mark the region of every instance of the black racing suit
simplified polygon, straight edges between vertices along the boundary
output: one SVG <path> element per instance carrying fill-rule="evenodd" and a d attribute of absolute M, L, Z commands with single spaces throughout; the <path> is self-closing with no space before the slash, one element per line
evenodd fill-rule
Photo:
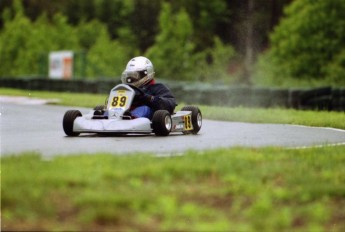
<path fill-rule="evenodd" d="M 153 111 L 154 112 L 158 110 L 167 110 L 172 115 L 177 104 L 175 98 L 169 89 L 164 85 L 160 83 L 152 83 L 139 88 L 142 92 L 141 96 L 136 96 L 134 100 L 134 105 L 138 106 L 141 105 L 146 105 L 150 107 Z"/>

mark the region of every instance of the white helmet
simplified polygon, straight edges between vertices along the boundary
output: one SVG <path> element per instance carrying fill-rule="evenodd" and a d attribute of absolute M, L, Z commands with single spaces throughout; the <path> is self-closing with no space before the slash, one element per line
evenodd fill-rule
<path fill-rule="evenodd" d="M 145 57 L 141 56 L 137 56 L 139 57 L 132 58 L 128 63 L 125 70 L 123 71 L 121 79 L 122 83 L 126 84 L 130 84 L 136 87 L 140 87 L 150 82 L 154 77 L 154 70 L 153 65 L 151 61 Z"/>

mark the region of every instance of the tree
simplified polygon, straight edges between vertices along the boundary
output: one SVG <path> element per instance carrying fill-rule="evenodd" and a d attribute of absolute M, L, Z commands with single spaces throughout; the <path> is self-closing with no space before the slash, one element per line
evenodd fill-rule
<path fill-rule="evenodd" d="M 1 32 L 0 37 L 0 58 L 1 62 L 0 69 L 0 76 L 12 76 L 16 74 L 20 68 L 16 61 L 19 54 L 21 50 L 17 48 L 25 47 L 26 40 L 31 31 L 31 24 L 30 20 L 25 17 L 22 5 L 18 1 L 14 1 L 14 6 L 16 13 L 12 19 L 8 11 L 4 11 L 3 17 L 4 23 L 4 28 Z"/>
<path fill-rule="evenodd" d="M 213 46 L 201 52 L 196 55 L 198 59 L 196 63 L 197 65 L 193 72 L 196 77 L 201 81 L 205 81 L 213 83 L 234 83 L 235 81 L 234 77 L 229 75 L 228 70 L 228 65 L 230 61 L 236 54 L 232 46 L 224 44 L 218 37 L 213 37 Z"/>
<path fill-rule="evenodd" d="M 197 65 L 202 63 L 203 70 L 207 64 L 209 70 L 215 68 L 214 60 L 221 59 L 213 57 L 220 55 L 221 51 L 209 52 L 216 47 L 220 48 L 231 44 L 239 55 L 239 67 L 243 67 L 244 57 L 248 58 L 248 68 L 255 60 L 256 54 L 267 46 L 267 34 L 278 20 L 283 6 L 293 0 L 269 0 L 260 5 L 262 1 L 250 0 L 215 0 L 211 1 L 201 0 L 131 0 L 127 1 L 119 0 L 61 0 L 57 1 L 35 0 L 0 0 L 0 9 L 9 20 L 0 21 L 1 37 L 0 40 L 10 44 L 2 49 L 9 55 L 6 59 L 13 63 L 13 56 L 17 57 L 19 52 L 26 43 L 17 41 L 32 35 L 31 31 L 35 31 L 35 35 L 42 44 L 42 49 L 78 49 L 85 54 L 92 50 L 93 54 L 101 54 L 100 50 L 106 51 L 107 46 L 114 51 L 115 44 L 120 55 L 123 48 L 127 49 L 124 56 L 132 56 L 141 55 L 146 53 L 164 59 L 174 60 L 176 65 L 171 68 L 170 73 L 163 74 L 167 77 L 179 73 L 178 78 L 183 79 L 195 80 L 199 78 L 194 74 L 202 69 Z M 35 66 L 37 62 L 29 58 L 28 52 L 21 51 L 30 63 L 21 65 L 18 60 L 18 68 L 6 69 L 7 74 L 16 75 L 20 73 L 31 74 L 37 74 Z M 164 19 L 166 23 L 167 28 L 160 21 L 165 3 L 170 5 L 170 15 Z M 108 35 L 103 38 L 106 45 L 103 49 L 97 36 L 104 25 L 107 30 Z M 14 20 L 18 3 L 22 4 L 22 22 L 18 19 Z M 11 24 L 13 20 L 17 23 L 15 32 L 10 32 L 6 24 Z M 40 53 L 33 40 L 29 44 L 36 49 L 35 56 Z M 53 34 L 56 40 L 50 45 L 49 39 Z M 97 66 L 101 66 L 101 60 L 93 59 Z M 200 79 L 210 79 L 210 75 L 204 75 L 205 71 Z M 11 34 L 15 38 L 12 42 L 6 37 Z M 89 68 L 88 73 L 96 73 L 95 69 Z M 161 67 L 161 59 L 158 59 L 157 68 Z M 249 12 L 250 2 L 255 3 Z M 24 67 L 29 70 L 24 72 L 20 71 Z M 42 32 L 38 32 L 35 28 L 30 27 L 37 27 Z M 220 43 L 216 44 L 215 39 L 219 39 Z M 164 73 L 168 71 L 164 65 Z M 234 55 L 229 51 L 229 57 Z M 27 67 L 34 67 L 30 71 Z M 90 56 L 86 55 L 89 59 L 93 60 Z M 58 20 L 55 15 L 60 15 Z M 248 73 L 247 78 L 250 74 L 250 67 Z M 97 43 L 97 49 L 93 48 Z M 45 14 L 45 19 L 41 18 Z M 251 39 L 246 41 L 246 37 Z"/>
<path fill-rule="evenodd" d="M 85 73 L 89 78 L 100 77 L 109 77 L 120 76 L 124 65 L 130 57 L 131 48 L 125 46 L 118 41 L 112 40 L 105 25 L 96 20 L 88 22 L 82 22 L 78 25 L 74 27 L 69 24 L 66 17 L 59 13 L 55 14 L 50 20 L 45 13 L 33 22 L 24 14 L 23 7 L 20 1 L 16 0 L 14 15 L 11 17 L 9 13 L 5 13 L 4 17 L 4 28 L 1 32 L 0 43 L 0 57 L 2 61 L 0 68 L 0 76 L 47 76 L 48 66 L 48 55 L 50 51 L 65 50 L 70 50 L 75 52 L 75 62 L 80 65 L 75 65 L 75 69 L 86 69 L 86 73 L 79 70 L 78 76 Z M 80 62 L 81 54 L 85 55 L 85 62 Z M 79 67 L 81 65 L 87 65 L 87 67 Z"/>
<path fill-rule="evenodd" d="M 180 9 L 176 14 L 173 14 L 170 3 L 164 3 L 159 17 L 160 29 L 159 33 L 157 34 L 155 42 L 153 46 L 149 48 L 146 54 L 153 62 L 160 76 L 164 78 L 170 78 L 182 80 L 193 79 L 191 72 L 194 64 L 193 51 L 195 46 L 192 40 L 193 28 L 189 17 L 187 13 L 184 9 Z"/>
<path fill-rule="evenodd" d="M 31 76 L 46 75 L 46 71 L 48 55 L 49 51 L 58 50 L 78 50 L 79 46 L 78 39 L 73 28 L 67 24 L 67 18 L 60 14 L 56 14 L 51 23 L 44 14 L 34 22 L 31 22 L 24 14 L 23 7 L 20 1 L 15 1 L 15 14 L 13 18 L 4 16 L 4 28 L 1 33 L 0 42 L 0 57 L 2 61 L 2 65 L 0 67 L 0 76 Z"/>
<path fill-rule="evenodd" d="M 273 63 L 276 69 L 275 74 L 277 78 L 284 77 L 289 77 L 299 79 L 322 79 L 327 78 L 328 73 L 327 68 L 334 62 L 345 46 L 345 1 L 341 0 L 299 0 L 293 2 L 286 10 L 286 16 L 276 28 L 271 35 L 271 49 L 267 55 Z"/>
<path fill-rule="evenodd" d="M 130 49 L 119 42 L 115 40 L 111 40 L 109 35 L 104 25 L 97 36 L 97 39 L 87 53 L 87 61 L 86 76 L 94 78 L 100 78 L 105 77 L 109 78 L 120 77 L 125 65 L 130 58 Z"/>
<path fill-rule="evenodd" d="M 224 39 L 224 33 L 227 26 L 230 22 L 231 12 L 229 8 L 227 7 L 226 0 L 214 0 L 210 1 L 204 0 L 175 0 L 170 2 L 173 12 L 175 12 L 182 8 L 185 9 L 188 14 L 193 27 L 193 40 L 198 51 L 203 50 L 207 48 L 212 46 L 214 42 L 213 37 L 217 36 Z"/>
<path fill-rule="evenodd" d="M 326 68 L 326 74 L 327 78 L 331 83 L 335 83 L 338 86 L 345 86 L 345 80 L 344 76 L 345 72 L 345 49 L 343 48 L 334 58 L 332 63 L 329 64 Z"/>
<path fill-rule="evenodd" d="M 18 75 L 22 75 L 29 76 L 33 75 L 38 76 L 46 76 L 48 67 L 48 54 L 50 51 L 63 50 L 79 50 L 79 45 L 78 38 L 73 28 L 67 24 L 67 18 L 60 14 L 55 15 L 52 23 L 54 27 L 51 26 L 51 22 L 46 17 L 45 13 L 34 22 L 30 22 L 30 32 L 28 33 L 26 38 L 17 56 L 14 63 L 16 67 L 13 71 Z"/>

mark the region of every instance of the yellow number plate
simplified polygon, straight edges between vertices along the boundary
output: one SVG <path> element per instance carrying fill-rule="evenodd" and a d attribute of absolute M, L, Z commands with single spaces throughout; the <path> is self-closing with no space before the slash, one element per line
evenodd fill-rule
<path fill-rule="evenodd" d="M 117 96 L 113 97 L 111 105 L 113 106 L 111 107 L 125 107 L 127 100 L 127 96 Z"/>
<path fill-rule="evenodd" d="M 191 115 L 188 115 L 184 116 L 184 129 L 187 130 L 192 130 L 193 128 L 192 124 Z"/>

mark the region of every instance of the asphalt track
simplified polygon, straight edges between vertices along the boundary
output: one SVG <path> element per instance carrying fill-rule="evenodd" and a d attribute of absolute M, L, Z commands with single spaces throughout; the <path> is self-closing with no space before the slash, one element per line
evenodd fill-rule
<path fill-rule="evenodd" d="M 79 109 L 83 114 L 88 112 L 90 109 L 48 105 L 26 104 L 18 104 L 0 101 L 1 107 L 0 116 L 1 128 L 1 155 L 11 155 L 27 151 L 35 151 L 40 153 L 46 157 L 57 155 L 65 155 L 81 153 L 88 153 L 103 152 L 121 155 L 136 152 L 148 152 L 160 155 L 178 154 L 190 149 L 197 150 L 214 149 L 212 148 L 241 146 L 250 147 L 276 146 L 289 147 L 302 147 L 326 145 L 341 144 L 345 144 L 345 131 L 336 129 L 274 124 L 260 124 L 216 121 L 208 120 L 203 119 L 203 125 L 198 135 L 192 135 L 172 134 L 166 137 L 157 137 L 153 135 L 107 136 L 96 136 L 92 134 L 82 135 L 78 137 L 66 137 L 62 128 L 62 119 L 66 110 L 71 109 Z"/>

